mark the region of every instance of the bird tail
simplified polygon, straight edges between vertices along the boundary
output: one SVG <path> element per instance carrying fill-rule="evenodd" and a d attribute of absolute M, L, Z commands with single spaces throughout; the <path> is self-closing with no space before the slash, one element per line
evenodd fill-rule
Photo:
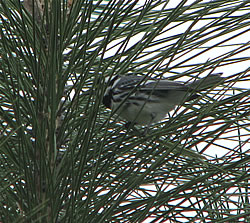
<path fill-rule="evenodd" d="M 217 74 L 212 74 L 198 80 L 192 82 L 188 84 L 187 84 L 190 88 L 191 89 L 197 91 L 201 91 L 209 88 L 212 87 L 220 82 L 225 78 L 220 76 L 223 74 L 221 73 L 215 73 Z"/>

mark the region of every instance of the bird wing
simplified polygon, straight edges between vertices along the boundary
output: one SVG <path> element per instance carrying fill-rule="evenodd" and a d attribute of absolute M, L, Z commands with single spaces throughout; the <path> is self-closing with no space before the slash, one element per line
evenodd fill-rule
<path fill-rule="evenodd" d="M 149 91 L 156 90 L 163 91 L 172 90 L 176 90 L 185 91 L 189 89 L 189 87 L 182 83 L 174 81 L 166 80 L 154 79 L 150 79 L 138 76 L 134 76 L 130 75 L 132 76 L 123 76 L 119 82 L 119 89 L 122 90 L 129 90 L 133 89 L 137 86 L 139 85 L 139 89 L 142 91 Z"/>
<path fill-rule="evenodd" d="M 186 91 L 190 88 L 184 84 L 180 82 L 173 81 L 167 80 L 149 80 L 147 81 L 146 81 L 145 85 L 140 88 L 142 90 L 151 90 L 164 91 L 173 90 L 182 91 Z"/>

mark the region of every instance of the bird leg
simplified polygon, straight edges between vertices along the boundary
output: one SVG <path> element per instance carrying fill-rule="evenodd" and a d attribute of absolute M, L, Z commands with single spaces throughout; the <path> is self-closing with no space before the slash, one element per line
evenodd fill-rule
<path fill-rule="evenodd" d="M 152 124 L 154 119 L 155 119 L 156 115 L 155 113 L 151 113 L 150 116 L 151 116 L 151 120 L 150 121 L 146 127 L 143 133 L 144 137 L 145 136 L 148 134 L 149 128 L 150 128 Z"/>
<path fill-rule="evenodd" d="M 144 137 L 144 133 L 142 133 L 136 129 L 135 124 L 134 122 L 130 122 L 130 121 L 125 124 L 125 127 L 129 133 L 130 130 L 132 130 L 135 135 L 142 136 L 143 135 Z"/>

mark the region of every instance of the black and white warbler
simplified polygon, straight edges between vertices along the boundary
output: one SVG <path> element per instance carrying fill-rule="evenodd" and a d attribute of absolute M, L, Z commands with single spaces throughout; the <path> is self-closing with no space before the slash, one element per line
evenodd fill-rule
<path fill-rule="evenodd" d="M 106 107 L 114 111 L 122 118 L 126 120 L 130 123 L 149 126 L 150 124 L 158 122 L 165 118 L 167 113 L 174 109 L 177 105 L 181 105 L 183 102 L 192 100 L 200 96 L 197 93 L 212 87 L 223 79 L 220 74 L 212 74 L 204 78 L 186 84 L 182 82 L 150 78 L 145 78 L 141 76 L 121 76 L 117 75 L 108 79 L 108 86 L 104 94 L 103 103 Z"/>

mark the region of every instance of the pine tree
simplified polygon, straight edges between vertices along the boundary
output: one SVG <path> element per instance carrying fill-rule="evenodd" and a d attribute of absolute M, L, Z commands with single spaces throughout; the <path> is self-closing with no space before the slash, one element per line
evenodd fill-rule
<path fill-rule="evenodd" d="M 250 93 L 249 86 L 249 42 L 246 36 L 249 31 L 250 5 L 249 1 L 228 0 L 206 1 L 152 1 L 126 0 L 92 1 L 6 0 L 0 2 L 0 173 L 1 194 L 0 199 L 0 222 L 101 222 L 250 222 L 249 193 L 249 169 L 250 165 L 249 146 Z M 162 122 L 151 127 L 147 135 L 140 135 L 144 127 L 137 126 L 129 130 L 124 127 L 126 123 L 102 105 L 102 97 L 106 88 L 104 78 L 118 74 L 127 75 L 134 74 L 174 80 L 190 81 L 216 72 L 223 72 L 225 81 L 204 92 L 199 99 L 184 104 L 173 112 Z"/>

